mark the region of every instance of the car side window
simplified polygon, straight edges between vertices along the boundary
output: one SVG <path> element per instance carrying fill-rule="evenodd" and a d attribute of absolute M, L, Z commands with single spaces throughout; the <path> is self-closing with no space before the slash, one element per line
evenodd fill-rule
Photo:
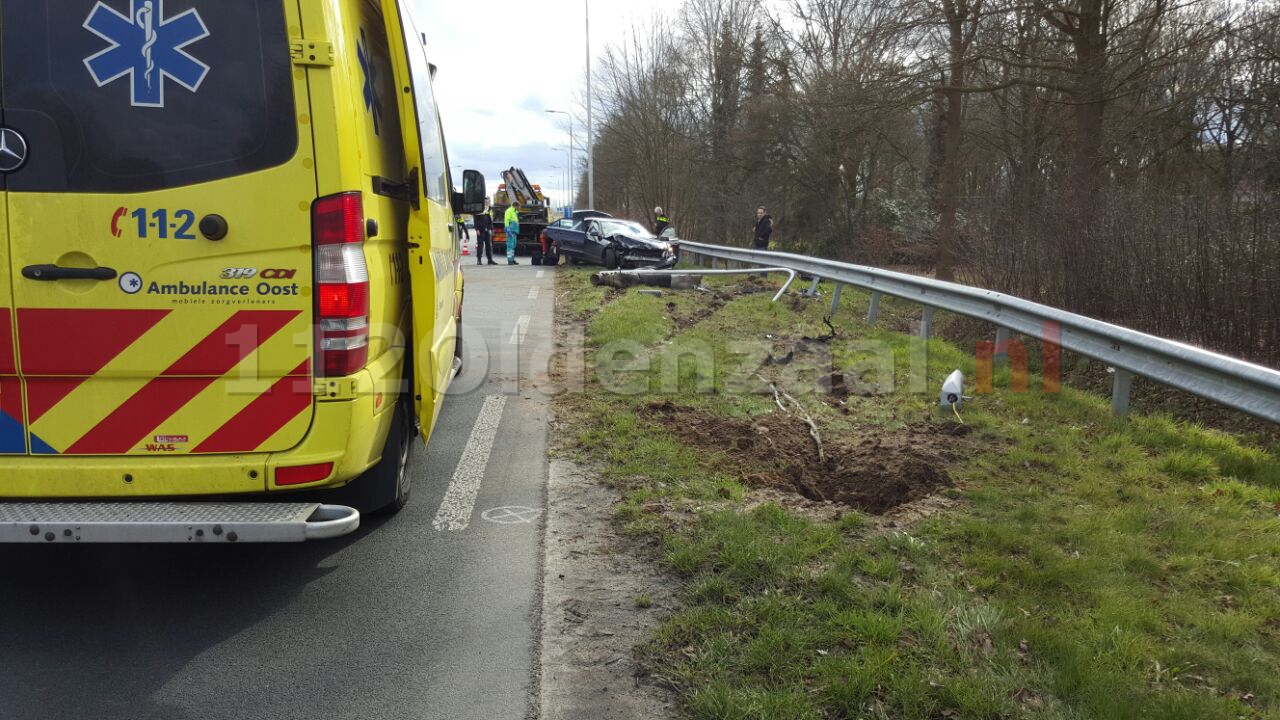
<path fill-rule="evenodd" d="M 409 3 L 399 3 L 400 12 L 405 44 L 413 87 L 413 93 L 419 124 L 419 138 L 422 156 L 423 174 L 423 189 L 426 197 L 436 202 L 447 204 L 448 172 L 442 146 L 442 138 L 438 113 L 433 91 L 430 67 L 421 41 L 422 37 L 408 9 Z"/>

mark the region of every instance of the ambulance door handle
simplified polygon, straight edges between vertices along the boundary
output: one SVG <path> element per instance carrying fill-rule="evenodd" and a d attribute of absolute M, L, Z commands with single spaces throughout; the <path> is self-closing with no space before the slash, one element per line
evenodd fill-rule
<path fill-rule="evenodd" d="M 76 280 L 80 279 L 105 281 L 117 278 L 117 271 L 112 268 L 103 267 L 93 268 L 68 268 L 50 264 L 43 265 L 32 265 L 23 268 L 22 274 L 26 279 L 40 281 Z"/>

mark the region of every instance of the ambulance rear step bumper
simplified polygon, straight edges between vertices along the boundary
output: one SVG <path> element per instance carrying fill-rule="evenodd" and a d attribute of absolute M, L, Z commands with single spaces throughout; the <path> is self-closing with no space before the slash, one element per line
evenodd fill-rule
<path fill-rule="evenodd" d="M 355 531 L 360 525 L 360 514 L 354 508 L 313 503 L 178 502 L 0 502 L 0 543 L 295 543 L 339 537 Z"/>

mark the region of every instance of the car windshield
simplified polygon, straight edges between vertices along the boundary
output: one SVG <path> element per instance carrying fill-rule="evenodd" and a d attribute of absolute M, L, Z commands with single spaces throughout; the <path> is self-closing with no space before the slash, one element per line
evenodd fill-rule
<path fill-rule="evenodd" d="M 604 220 L 599 223 L 601 227 L 602 235 L 609 236 L 620 234 L 642 238 L 648 238 L 653 237 L 652 233 L 641 225 L 630 221 L 608 220 Z"/>

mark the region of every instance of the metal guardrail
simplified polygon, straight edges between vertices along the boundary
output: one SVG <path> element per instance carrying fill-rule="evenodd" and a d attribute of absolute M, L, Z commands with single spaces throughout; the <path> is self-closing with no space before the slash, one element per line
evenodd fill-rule
<path fill-rule="evenodd" d="M 1068 350 L 1105 363 L 1114 368 L 1112 403 L 1115 414 L 1127 413 L 1133 376 L 1144 377 L 1270 421 L 1280 423 L 1280 371 L 1243 361 L 1179 342 L 1168 340 L 1002 293 L 886 270 L 793 254 L 703 244 L 681 240 L 681 250 L 708 259 L 787 268 L 837 283 L 832 302 L 832 313 L 838 309 L 842 287 L 846 284 L 872 292 L 868 321 L 875 324 L 881 296 L 890 296 L 924 305 L 921 334 L 928 337 L 935 308 L 990 322 L 997 327 L 997 348 L 1012 332 L 1053 342 Z"/>

